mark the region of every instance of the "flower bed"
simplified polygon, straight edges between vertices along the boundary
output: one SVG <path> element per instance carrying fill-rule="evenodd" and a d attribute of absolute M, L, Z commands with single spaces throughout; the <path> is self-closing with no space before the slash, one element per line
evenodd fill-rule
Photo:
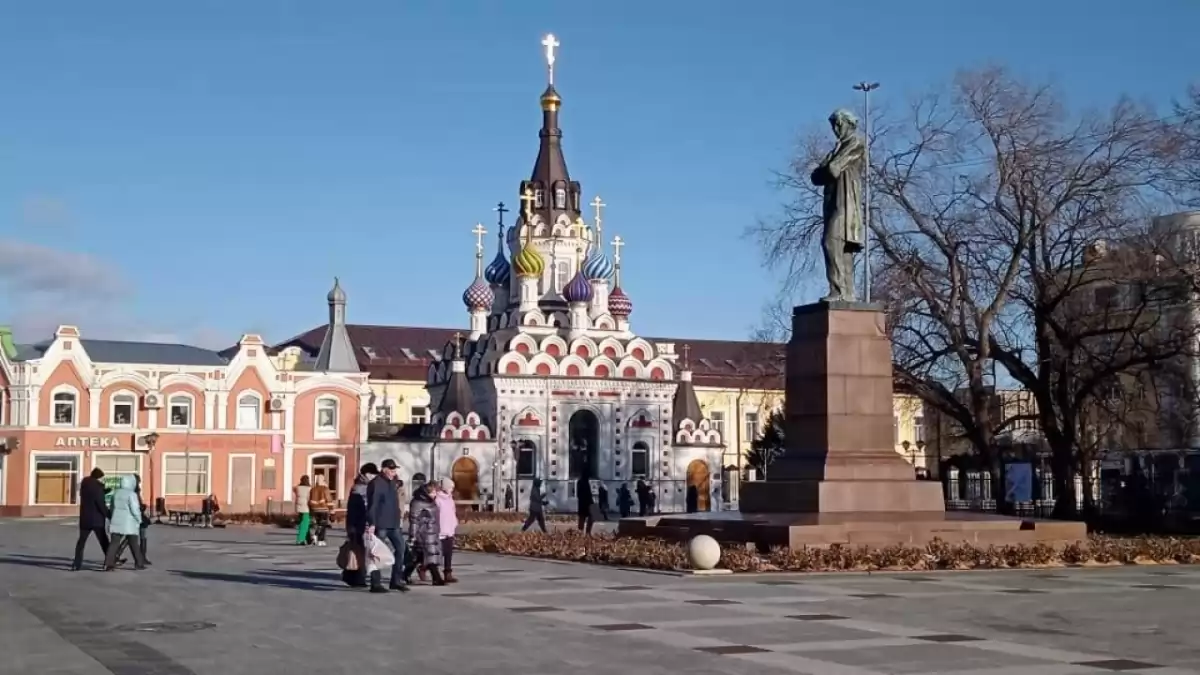
<path fill-rule="evenodd" d="M 978 547 L 966 544 L 949 544 L 938 541 L 924 547 L 894 546 L 879 548 L 834 546 L 829 548 L 777 549 L 765 555 L 734 547 L 724 549 L 719 567 L 738 572 L 810 572 L 833 571 L 1003 569 L 1116 564 L 1200 564 L 1200 539 L 1091 537 L 1087 541 L 1057 549 L 1045 544 Z M 548 534 L 480 531 L 460 534 L 457 538 L 458 549 L 527 557 L 663 570 L 686 569 L 690 566 L 685 547 L 676 543 L 646 538 L 619 538 L 609 535 L 585 536 L 573 530 Z"/>

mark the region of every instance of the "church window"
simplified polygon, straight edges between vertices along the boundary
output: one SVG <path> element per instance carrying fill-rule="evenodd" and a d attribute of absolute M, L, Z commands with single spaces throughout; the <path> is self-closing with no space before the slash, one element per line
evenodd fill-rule
<path fill-rule="evenodd" d="M 561 353 L 558 345 L 553 343 L 547 345 L 545 349 L 545 353 L 551 356 L 559 357 Z"/>
<path fill-rule="evenodd" d="M 622 377 L 627 378 L 636 378 L 637 376 L 636 370 L 630 366 L 625 368 L 622 372 Z"/>
<path fill-rule="evenodd" d="M 634 478 L 645 478 L 649 472 L 649 450 L 646 443 L 639 441 L 633 445 L 631 453 L 631 476 Z"/>
<path fill-rule="evenodd" d="M 606 378 L 610 376 L 610 371 L 608 367 L 602 364 L 595 366 L 594 375 L 595 377 Z"/>
<path fill-rule="evenodd" d="M 517 452 L 517 473 L 520 478 L 531 477 L 535 475 L 535 461 L 536 447 L 532 441 L 526 440 L 518 441 Z"/>
<path fill-rule="evenodd" d="M 645 352 L 639 347 L 631 351 L 630 355 L 634 358 L 640 360 L 646 360 Z"/>
<path fill-rule="evenodd" d="M 616 358 L 617 354 L 615 348 L 610 345 L 605 347 L 603 351 L 604 355 L 610 358 Z"/>
<path fill-rule="evenodd" d="M 544 191 L 539 188 L 534 190 L 534 204 L 535 208 L 544 208 Z"/>
<path fill-rule="evenodd" d="M 554 194 L 555 208 L 562 209 L 566 209 L 566 190 L 562 187 L 556 187 Z"/>
<path fill-rule="evenodd" d="M 660 380 L 665 379 L 665 374 L 661 368 L 656 367 L 651 370 L 650 377 L 655 380 Z"/>
<path fill-rule="evenodd" d="M 580 357 L 586 359 L 590 356 L 588 349 L 585 345 L 578 345 L 575 350 L 575 354 Z"/>
<path fill-rule="evenodd" d="M 580 371 L 577 365 L 571 364 L 567 366 L 566 375 L 572 377 L 576 377 L 580 376 Z"/>
<path fill-rule="evenodd" d="M 520 374 L 521 370 L 520 365 L 514 361 L 510 361 L 505 368 L 505 374 Z"/>
<path fill-rule="evenodd" d="M 536 373 L 539 375 L 546 376 L 551 375 L 551 368 L 549 364 L 543 363 L 539 363 L 536 369 Z"/>
<path fill-rule="evenodd" d="M 566 284 L 568 283 L 570 271 L 568 262 L 564 261 L 561 261 L 557 263 L 555 271 L 554 283 L 555 291 L 561 293 Z"/>

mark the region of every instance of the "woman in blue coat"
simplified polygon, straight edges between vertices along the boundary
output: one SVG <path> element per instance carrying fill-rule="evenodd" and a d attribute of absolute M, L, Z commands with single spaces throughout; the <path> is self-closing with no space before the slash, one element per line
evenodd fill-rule
<path fill-rule="evenodd" d="M 121 477 L 119 487 L 114 491 L 112 505 L 112 514 L 109 528 L 112 539 L 106 555 L 104 568 L 107 572 L 115 569 L 117 554 L 124 544 L 127 544 L 135 560 L 135 569 L 140 570 L 145 569 L 145 560 L 139 542 L 139 535 L 142 523 L 142 514 L 140 500 L 136 492 L 137 484 L 136 478 L 130 474 Z"/>

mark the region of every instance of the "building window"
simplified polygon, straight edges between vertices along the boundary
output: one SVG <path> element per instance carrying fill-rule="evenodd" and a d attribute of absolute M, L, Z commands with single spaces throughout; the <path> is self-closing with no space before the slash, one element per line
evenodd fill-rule
<path fill-rule="evenodd" d="M 914 418 L 914 422 L 915 440 L 918 442 L 922 442 L 927 441 L 925 425 L 925 419 L 923 414 L 917 414 Z"/>
<path fill-rule="evenodd" d="M 544 208 L 544 191 L 539 188 L 534 190 L 534 208 Z M 526 225 L 532 227 L 532 224 L 528 224 Z"/>
<path fill-rule="evenodd" d="M 331 398 L 319 398 L 316 404 L 316 430 L 318 434 L 328 435 L 337 433 L 338 425 L 338 400 Z"/>
<path fill-rule="evenodd" d="M 424 424 L 428 423 L 428 407 L 420 404 L 415 406 L 411 406 L 409 418 L 410 423 L 417 424 Z"/>
<path fill-rule="evenodd" d="M 648 476 L 649 472 L 649 450 L 648 445 L 644 442 L 638 441 L 632 446 L 631 455 L 631 466 L 630 470 L 632 478 L 644 478 Z"/>
<path fill-rule="evenodd" d="M 390 405 L 380 405 L 375 407 L 374 418 L 374 422 L 381 424 L 389 424 L 391 421 L 392 409 Z"/>
<path fill-rule="evenodd" d="M 168 426 L 176 428 L 190 428 L 192 420 L 192 401 L 191 397 L 184 395 L 174 395 L 169 398 L 168 413 Z"/>
<path fill-rule="evenodd" d="M 725 411 L 714 411 L 710 413 L 710 420 L 712 428 L 720 433 L 723 442 L 725 439 Z"/>
<path fill-rule="evenodd" d="M 565 261 L 561 261 L 556 264 L 554 275 L 554 285 L 555 291 L 561 293 L 563 289 L 570 279 L 569 274 L 569 263 Z"/>
<path fill-rule="evenodd" d="M 53 425 L 74 426 L 76 422 L 77 396 L 72 392 L 60 392 L 53 395 Z"/>
<path fill-rule="evenodd" d="M 526 440 L 518 441 L 517 456 L 517 473 L 520 478 L 533 477 L 535 474 L 535 468 L 536 446 L 532 441 Z"/>
<path fill-rule="evenodd" d="M 34 505 L 72 505 L 78 503 L 78 488 L 80 480 L 80 456 L 69 454 L 34 455 Z"/>
<path fill-rule="evenodd" d="M 116 479 L 127 475 L 132 476 L 137 476 L 141 474 L 141 455 L 129 453 L 113 454 L 102 454 L 96 453 L 94 457 L 94 466 L 102 470 L 105 474 L 105 480 Z"/>
<path fill-rule="evenodd" d="M 757 411 L 749 411 L 744 413 L 744 442 L 753 442 L 759 438 L 759 415 Z"/>
<path fill-rule="evenodd" d="M 196 455 L 170 454 L 163 457 L 164 489 L 164 494 L 168 496 L 208 495 L 210 491 L 209 484 L 210 457 L 202 455 Z"/>
<path fill-rule="evenodd" d="M 566 209 L 566 190 L 562 187 L 556 187 L 554 193 L 555 208 L 560 209 Z"/>
<path fill-rule="evenodd" d="M 119 426 L 126 427 L 134 425 L 133 424 L 136 399 L 132 394 L 123 393 L 112 396 L 110 414 L 111 426 Z"/>
<path fill-rule="evenodd" d="M 246 430 L 254 430 L 259 428 L 261 421 L 261 401 L 255 394 L 246 394 L 241 396 L 238 400 L 236 423 L 237 429 Z"/>

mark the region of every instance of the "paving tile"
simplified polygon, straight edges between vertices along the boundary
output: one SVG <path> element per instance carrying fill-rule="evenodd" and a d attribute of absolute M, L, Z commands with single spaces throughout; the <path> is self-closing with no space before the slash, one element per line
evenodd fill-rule
<path fill-rule="evenodd" d="M 636 631 L 639 630 L 654 630 L 653 626 L 637 623 L 617 623 L 613 624 L 605 624 L 593 626 L 595 628 L 608 632 Z"/>
<path fill-rule="evenodd" d="M 1118 672 L 1133 671 L 1151 669 L 1161 667 L 1155 664 L 1123 659 L 1110 659 L 1097 661 L 1079 662 L 1074 665 L 1076 665 Z"/>
<path fill-rule="evenodd" d="M 729 645 L 727 646 L 703 647 L 695 648 L 695 651 L 720 655 L 737 655 L 744 654 L 765 653 L 769 651 L 761 648 L 748 645 Z"/>
<path fill-rule="evenodd" d="M 942 643 L 956 643 L 982 641 L 982 638 L 958 634 L 934 634 L 932 635 L 916 636 L 916 639 L 929 642 Z"/>
<path fill-rule="evenodd" d="M 843 616 L 828 614 L 817 613 L 813 614 L 802 614 L 788 615 L 784 618 L 802 621 L 824 621 L 843 620 L 847 618 Z"/>

